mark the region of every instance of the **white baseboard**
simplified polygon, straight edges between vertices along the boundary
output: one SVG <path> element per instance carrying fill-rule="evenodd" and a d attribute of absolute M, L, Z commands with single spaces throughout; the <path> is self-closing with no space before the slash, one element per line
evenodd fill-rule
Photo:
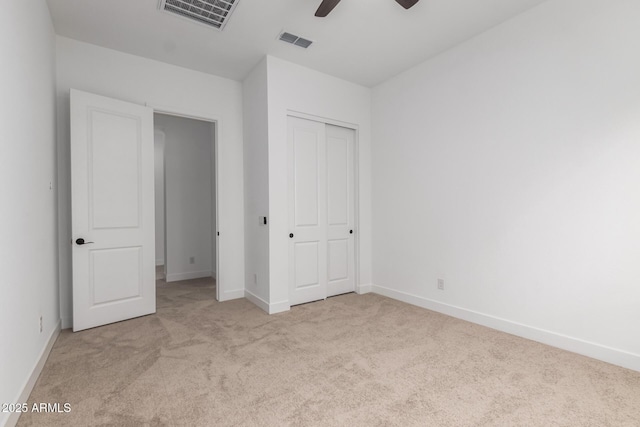
<path fill-rule="evenodd" d="M 238 289 L 236 290 L 232 290 L 221 292 L 219 301 L 221 302 L 244 298 L 245 296 L 245 290 L 243 289 Z"/>
<path fill-rule="evenodd" d="M 508 320 L 429 299 L 380 286 L 372 285 L 372 292 L 394 299 L 447 315 L 538 342 L 630 369 L 640 372 L 640 355 L 613 348 L 546 330 L 533 327 Z"/>
<path fill-rule="evenodd" d="M 264 311 L 269 314 L 275 314 L 285 312 L 290 310 L 290 306 L 289 301 L 284 301 L 276 303 L 271 304 L 249 291 L 245 289 L 245 298 L 257 306 Z"/>
<path fill-rule="evenodd" d="M 26 403 L 34 387 L 36 382 L 42 371 L 54 344 L 61 330 L 61 321 L 60 319 L 51 334 L 44 349 L 42 351 L 30 375 L 22 389 L 19 396 L 15 402 L 18 403 Z M 14 427 L 17 423 L 21 413 L 12 412 L 8 418 L 5 427 Z"/>
<path fill-rule="evenodd" d="M 291 307 L 291 306 L 288 300 L 285 301 L 283 301 L 270 304 L 268 313 L 271 314 L 276 314 L 288 311 L 290 311 Z"/>
<path fill-rule="evenodd" d="M 61 322 L 61 328 L 62 330 L 67 329 L 69 329 L 73 327 L 73 318 L 71 317 L 62 317 Z"/>
<path fill-rule="evenodd" d="M 244 297 L 248 300 L 267 313 L 269 313 L 269 303 L 268 303 L 253 293 L 245 289 L 244 293 Z"/>
<path fill-rule="evenodd" d="M 369 283 L 370 284 L 361 284 L 356 286 L 356 293 L 359 294 L 364 294 L 372 292 L 373 285 Z"/>
<path fill-rule="evenodd" d="M 206 271 L 201 271 L 189 272 L 170 274 L 166 276 L 166 282 L 171 282 L 184 280 L 188 280 L 207 277 L 211 277 L 211 269 Z"/>

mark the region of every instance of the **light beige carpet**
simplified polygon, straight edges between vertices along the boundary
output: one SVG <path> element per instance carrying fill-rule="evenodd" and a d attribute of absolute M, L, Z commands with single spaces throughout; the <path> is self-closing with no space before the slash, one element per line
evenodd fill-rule
<path fill-rule="evenodd" d="M 70 414 L 27 413 L 20 418 L 20 426 L 159 425 L 176 426 L 325 426 L 640 426 L 640 374 L 378 296 L 351 294 L 293 308 L 290 312 L 269 316 L 245 300 L 218 303 L 214 301 L 215 288 L 211 282 L 198 280 L 168 285 L 158 282 L 158 314 L 73 334 L 63 330 L 28 402 L 71 403 Z"/>

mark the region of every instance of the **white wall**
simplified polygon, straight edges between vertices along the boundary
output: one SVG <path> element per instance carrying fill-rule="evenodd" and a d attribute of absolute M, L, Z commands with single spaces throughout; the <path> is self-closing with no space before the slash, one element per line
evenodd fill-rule
<path fill-rule="evenodd" d="M 58 157 L 60 189 L 60 236 L 62 243 L 70 239 L 69 166 L 69 89 L 73 88 L 140 104 L 147 104 L 155 108 L 203 118 L 215 118 L 219 121 L 218 145 L 219 167 L 217 171 L 220 184 L 218 197 L 219 209 L 219 223 L 220 269 L 217 273 L 222 300 L 244 297 L 244 246 L 242 100 L 242 85 L 238 82 L 123 53 L 62 37 L 57 37 L 58 129 Z M 71 296 L 71 269 L 69 247 L 61 243 L 60 268 L 63 327 L 70 327 L 72 323 Z"/>
<path fill-rule="evenodd" d="M 154 166 L 155 200 L 155 234 L 156 266 L 165 265 L 165 182 L 164 164 L 165 134 L 161 131 L 155 130 L 154 135 Z"/>
<path fill-rule="evenodd" d="M 303 67 L 269 56 L 267 60 L 268 93 L 269 171 L 269 214 L 270 218 L 269 237 L 270 313 L 289 309 L 288 228 L 287 156 L 287 113 L 291 111 L 312 115 L 319 118 L 333 120 L 356 126 L 358 138 L 359 224 L 356 234 L 358 240 L 359 266 L 359 276 L 358 289 L 362 291 L 371 285 L 371 171 L 370 167 L 371 113 L 371 90 L 367 88 Z"/>
<path fill-rule="evenodd" d="M 55 139 L 55 38 L 47 6 L 44 0 L 21 1 L 13 0 L 3 2 L 3 11 L 0 15 L 0 149 L 0 193 L 3 201 L 0 210 L 0 261 L 2 268 L 0 310 L 0 403 L 19 403 L 28 396 L 21 395 L 47 344 L 60 326 L 57 261 Z M 9 421 L 9 413 L 0 412 L 0 426 Z M 39 316 L 43 317 L 43 332 L 39 327 Z"/>
<path fill-rule="evenodd" d="M 160 114 L 154 114 L 154 127 L 165 135 L 164 140 L 165 144 L 164 157 L 165 161 L 166 233 L 166 278 L 168 282 L 211 276 L 213 271 L 212 264 L 213 255 L 212 246 L 213 240 L 212 235 L 215 219 L 215 212 L 212 200 L 212 147 L 214 139 L 213 123 Z M 195 258 L 193 264 L 189 263 L 191 257 Z"/>
<path fill-rule="evenodd" d="M 632 0 L 557 0 L 546 3 L 374 88 L 373 106 L 374 291 L 640 370 L 640 171 L 640 56 L 638 52 L 640 3 Z M 445 291 L 437 291 L 437 278 L 445 279 Z"/>
<path fill-rule="evenodd" d="M 243 82 L 244 130 L 244 167 L 245 227 L 245 292 L 247 297 L 268 312 L 269 290 L 269 225 L 259 225 L 259 217 L 267 216 L 269 221 L 269 176 L 268 153 L 268 99 L 267 76 L 267 58 L 260 62 Z"/>

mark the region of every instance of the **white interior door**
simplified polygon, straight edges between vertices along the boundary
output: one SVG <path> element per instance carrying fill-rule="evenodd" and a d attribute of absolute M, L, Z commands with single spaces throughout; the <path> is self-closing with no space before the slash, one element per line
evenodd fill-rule
<path fill-rule="evenodd" d="M 289 167 L 289 174 L 290 270 L 290 297 L 292 305 L 326 298 L 327 294 L 326 248 L 327 244 L 326 237 L 327 227 L 325 203 L 326 197 L 326 181 L 322 175 L 326 168 L 325 137 L 325 125 L 321 123 L 290 117 L 288 123 Z"/>
<path fill-rule="evenodd" d="M 355 277 L 354 262 L 355 258 L 354 237 L 355 204 L 354 189 L 354 165 L 355 143 L 354 130 L 330 125 L 326 125 L 326 142 L 327 170 L 326 174 L 327 186 L 327 269 L 328 278 L 327 289 L 327 297 L 355 291 Z"/>
<path fill-rule="evenodd" d="M 153 313 L 155 312 L 155 262 L 153 110 L 146 107 L 71 89 L 71 110 L 72 243 L 73 277 L 73 330 L 77 331 Z"/>
<path fill-rule="evenodd" d="M 354 131 L 313 121 L 288 117 L 289 176 L 289 233 L 290 302 L 292 306 L 355 290 L 353 225 L 354 221 Z"/>

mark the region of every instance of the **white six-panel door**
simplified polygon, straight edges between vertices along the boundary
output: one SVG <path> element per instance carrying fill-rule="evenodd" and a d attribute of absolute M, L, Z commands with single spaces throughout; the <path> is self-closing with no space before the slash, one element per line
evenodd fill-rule
<path fill-rule="evenodd" d="M 150 108 L 79 91 L 71 90 L 71 121 L 72 228 L 73 296 L 73 330 L 77 331 L 148 314 L 155 312 L 155 276 L 153 112 Z"/>
<path fill-rule="evenodd" d="M 289 180 L 289 235 L 290 301 L 291 305 L 304 303 L 355 290 L 354 251 L 354 131 L 313 121 L 292 117 L 288 117 Z"/>

